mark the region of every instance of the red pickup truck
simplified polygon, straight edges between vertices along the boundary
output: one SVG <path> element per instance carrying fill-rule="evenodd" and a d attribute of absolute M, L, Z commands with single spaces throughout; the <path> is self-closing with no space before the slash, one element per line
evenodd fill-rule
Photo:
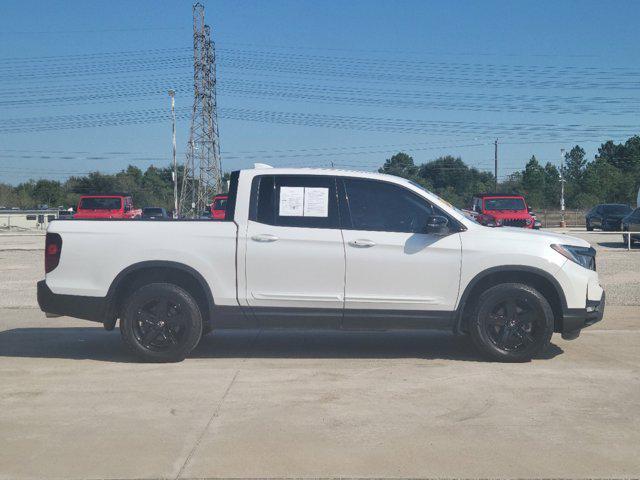
<path fill-rule="evenodd" d="M 111 194 L 109 195 L 85 195 L 81 196 L 78 204 L 77 211 L 72 218 L 77 219 L 127 219 L 140 218 L 142 214 L 142 209 L 134 209 L 132 198 L 129 194 Z"/>
<path fill-rule="evenodd" d="M 515 194 L 484 193 L 474 196 L 471 210 L 476 214 L 476 220 L 480 223 L 487 226 L 511 226 L 531 229 L 534 228 L 535 220 L 529 212 L 527 205 L 523 196 Z"/>

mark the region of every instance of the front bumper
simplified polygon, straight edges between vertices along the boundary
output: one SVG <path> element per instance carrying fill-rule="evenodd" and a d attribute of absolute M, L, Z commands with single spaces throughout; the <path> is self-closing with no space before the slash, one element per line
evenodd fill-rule
<path fill-rule="evenodd" d="M 38 304 L 41 310 L 49 315 L 59 315 L 67 316 L 99 322 L 104 322 L 107 310 L 107 302 L 105 297 L 94 297 L 70 295 L 62 295 L 53 293 L 47 285 L 45 279 L 37 283 L 37 296 Z"/>
<path fill-rule="evenodd" d="M 568 309 L 563 313 L 562 330 L 561 329 L 562 338 L 568 340 L 577 338 L 581 330 L 602 320 L 604 314 L 606 293 L 604 291 L 600 300 L 598 301 L 587 300 L 585 309 Z"/>

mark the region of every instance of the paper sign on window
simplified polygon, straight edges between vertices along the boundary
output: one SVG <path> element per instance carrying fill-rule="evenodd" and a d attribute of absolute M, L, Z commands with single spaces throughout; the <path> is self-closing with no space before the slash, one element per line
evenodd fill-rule
<path fill-rule="evenodd" d="M 329 188 L 317 188 L 305 187 L 304 196 L 304 217 L 328 217 L 328 212 Z"/>
<path fill-rule="evenodd" d="M 319 188 L 309 187 L 283 187 L 280 187 L 279 216 L 329 217 L 328 216 L 329 189 L 320 187 Z"/>
<path fill-rule="evenodd" d="M 304 210 L 304 187 L 283 187 L 280 188 L 279 213 L 280 216 L 303 216 Z"/>

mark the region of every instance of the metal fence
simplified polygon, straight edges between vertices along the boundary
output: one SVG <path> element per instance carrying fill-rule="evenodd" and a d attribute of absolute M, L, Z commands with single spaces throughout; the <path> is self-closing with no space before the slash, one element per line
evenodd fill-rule
<path fill-rule="evenodd" d="M 535 211 L 537 218 L 541 223 L 543 228 L 559 227 L 561 223 L 562 213 L 560 210 L 546 210 L 544 209 Z M 585 218 L 586 210 L 565 210 L 564 214 L 566 227 L 586 227 Z"/>
<path fill-rule="evenodd" d="M 5 232 L 9 231 L 13 232 L 46 230 L 49 222 L 57 218 L 58 214 L 58 210 L 23 210 L 9 211 L 5 210 L 0 212 L 0 232 Z"/>

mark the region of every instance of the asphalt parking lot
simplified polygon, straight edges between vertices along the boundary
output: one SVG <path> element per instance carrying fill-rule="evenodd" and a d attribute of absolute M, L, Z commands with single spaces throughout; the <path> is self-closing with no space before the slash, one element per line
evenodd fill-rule
<path fill-rule="evenodd" d="M 101 326 L 68 318 L 46 319 L 35 303 L 35 282 L 42 278 L 42 236 L 0 236 L 0 478 L 94 478 L 337 477 L 640 477 L 640 247 L 627 253 L 619 236 L 594 235 L 586 237 L 598 250 L 598 269 L 608 297 L 604 321 L 584 331 L 580 338 L 568 343 L 555 334 L 547 354 L 527 364 L 507 365 L 480 361 L 465 339 L 442 333 L 380 333 L 248 332 L 222 333 L 206 337 L 190 358 L 179 364 L 152 365 L 136 363 L 124 350 L 117 331 L 105 332 Z"/>

